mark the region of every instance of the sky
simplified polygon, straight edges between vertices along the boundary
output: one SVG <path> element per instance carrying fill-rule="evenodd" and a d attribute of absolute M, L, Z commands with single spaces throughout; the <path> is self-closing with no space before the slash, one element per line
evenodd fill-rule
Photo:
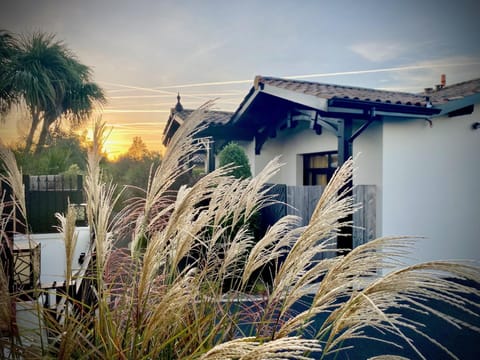
<path fill-rule="evenodd" d="M 216 99 L 215 108 L 234 112 L 252 85 L 255 75 L 290 77 L 312 81 L 401 91 L 418 92 L 439 83 L 441 74 L 446 74 L 447 85 L 480 77 L 480 2 L 473 0 L 446 1 L 442 0 L 380 0 L 346 1 L 308 0 L 242 1 L 90 0 L 8 0 L 0 5 L 0 27 L 20 35 L 39 31 L 56 34 L 57 39 L 63 40 L 82 62 L 93 69 L 94 81 L 105 89 L 109 101 L 100 114 L 112 130 L 106 146 L 112 156 L 119 155 L 128 148 L 134 136 L 140 136 L 151 150 L 160 150 L 163 128 L 180 92 L 183 107 L 194 109 L 209 100 Z M 25 114 L 11 114 L 6 124 L 0 126 L 2 137 L 6 139 L 25 131 Z"/>

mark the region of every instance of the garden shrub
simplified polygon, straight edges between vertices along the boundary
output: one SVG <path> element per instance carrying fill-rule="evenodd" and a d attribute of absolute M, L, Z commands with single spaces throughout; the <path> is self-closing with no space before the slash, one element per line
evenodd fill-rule
<path fill-rule="evenodd" d="M 224 147 L 218 154 L 220 166 L 233 165 L 236 167 L 231 170 L 231 175 L 238 179 L 243 179 L 251 177 L 252 175 L 248 158 L 244 150 L 237 143 L 231 142 Z"/>

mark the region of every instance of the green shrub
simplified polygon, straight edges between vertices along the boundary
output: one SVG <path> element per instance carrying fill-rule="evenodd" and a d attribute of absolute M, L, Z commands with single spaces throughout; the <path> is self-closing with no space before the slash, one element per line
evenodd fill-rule
<path fill-rule="evenodd" d="M 219 166 L 233 165 L 236 167 L 230 172 L 235 178 L 242 179 L 248 178 L 252 176 L 249 162 L 248 158 L 243 149 L 237 143 L 231 142 L 222 149 L 218 155 L 219 159 Z"/>

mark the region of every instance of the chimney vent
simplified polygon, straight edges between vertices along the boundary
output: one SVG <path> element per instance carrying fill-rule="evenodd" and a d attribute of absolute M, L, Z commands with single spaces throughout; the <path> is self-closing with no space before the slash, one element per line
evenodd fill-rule
<path fill-rule="evenodd" d="M 441 74 L 441 80 L 440 85 L 441 83 L 442 88 L 446 86 L 446 74 Z"/>

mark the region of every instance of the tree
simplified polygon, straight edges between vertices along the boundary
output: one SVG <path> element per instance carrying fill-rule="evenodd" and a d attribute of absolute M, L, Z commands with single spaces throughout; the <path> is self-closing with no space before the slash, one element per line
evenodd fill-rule
<path fill-rule="evenodd" d="M 2 52 L 0 61 L 8 63 L 0 78 L 0 82 L 3 106 L 10 109 L 12 104 L 24 102 L 30 113 L 32 120 L 26 143 L 26 151 L 30 150 L 33 144 L 34 135 L 41 123 L 41 130 L 36 149 L 37 154 L 46 143 L 50 128 L 54 124 L 59 125 L 62 119 L 67 119 L 76 125 L 88 117 L 96 104 L 102 104 L 106 101 L 103 91 L 97 84 L 91 82 L 91 69 L 78 61 L 76 57 L 63 42 L 55 40 L 54 34 L 36 33 L 16 39 L 4 31 L 2 35 L 2 47 L 7 50 Z"/>
<path fill-rule="evenodd" d="M 144 192 L 139 189 L 147 188 L 150 172 L 152 166 L 157 167 L 161 162 L 161 156 L 158 152 L 148 150 L 147 146 L 144 142 L 141 137 L 138 136 L 133 138 L 132 143 L 126 153 L 121 155 L 116 159 L 112 161 L 106 160 L 104 164 L 104 169 L 107 181 L 112 180 L 117 186 L 117 191 L 122 190 L 120 197 L 115 210 L 119 210 L 124 202 L 130 200 L 135 197 L 142 196 Z"/>
<path fill-rule="evenodd" d="M 219 154 L 219 163 L 221 167 L 227 165 L 232 164 L 237 167 L 232 170 L 231 174 L 237 178 L 243 179 L 248 178 L 252 176 L 251 172 L 248 158 L 244 151 L 238 144 L 231 142 L 222 149 Z"/>
<path fill-rule="evenodd" d="M 12 65 L 13 56 L 15 52 L 16 48 L 16 40 L 11 34 L 4 30 L 0 30 L 0 115 L 5 115 L 11 107 L 14 102 L 15 104 L 15 98 L 14 93 L 12 88 L 12 84 L 7 82 L 6 74 L 10 72 L 10 69 Z"/>
<path fill-rule="evenodd" d="M 42 149 L 41 153 L 35 154 L 27 152 L 21 147 L 14 149 L 15 156 L 19 165 L 21 166 L 24 174 L 35 175 L 49 175 L 62 174 L 67 172 L 72 173 L 73 169 L 77 169 L 76 174 L 82 173 L 86 167 L 86 159 L 87 147 L 81 143 L 81 140 L 77 134 L 71 132 L 69 133 L 58 133 L 52 134 L 51 144 L 46 148 Z"/>
<path fill-rule="evenodd" d="M 135 136 L 133 139 L 132 143 L 129 148 L 127 154 L 127 156 L 135 160 L 139 161 L 150 156 L 147 146 L 144 142 L 140 136 Z"/>

